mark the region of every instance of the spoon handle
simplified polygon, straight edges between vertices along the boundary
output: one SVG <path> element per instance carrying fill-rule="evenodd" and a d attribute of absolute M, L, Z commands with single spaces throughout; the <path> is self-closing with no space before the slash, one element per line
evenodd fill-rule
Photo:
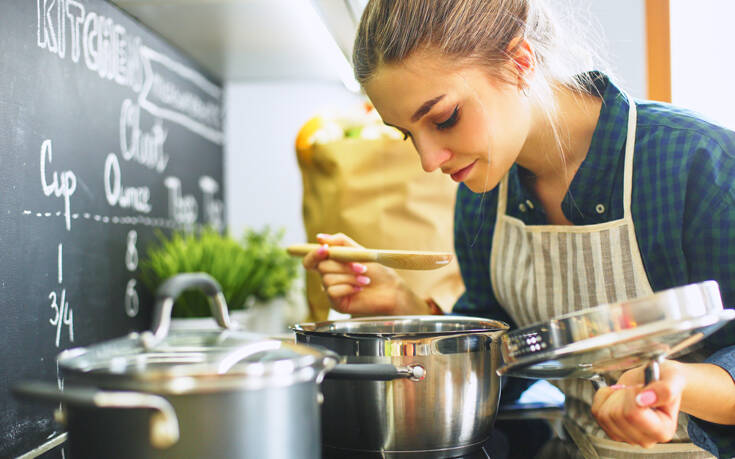
<path fill-rule="evenodd" d="M 334 260 L 348 262 L 352 261 L 357 262 L 374 262 L 378 260 L 378 253 L 367 249 L 341 246 L 329 246 L 329 258 Z M 298 244 L 287 247 L 288 253 L 294 256 L 303 256 L 312 251 L 318 249 L 320 244 Z"/>

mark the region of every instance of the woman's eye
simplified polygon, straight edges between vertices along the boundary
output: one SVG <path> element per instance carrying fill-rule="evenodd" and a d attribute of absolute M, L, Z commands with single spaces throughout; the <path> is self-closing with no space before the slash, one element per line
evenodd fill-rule
<path fill-rule="evenodd" d="M 444 121 L 440 123 L 436 123 L 437 129 L 442 130 L 447 129 L 451 127 L 456 124 L 458 117 L 459 108 L 456 105 L 453 111 L 449 118 Z"/>

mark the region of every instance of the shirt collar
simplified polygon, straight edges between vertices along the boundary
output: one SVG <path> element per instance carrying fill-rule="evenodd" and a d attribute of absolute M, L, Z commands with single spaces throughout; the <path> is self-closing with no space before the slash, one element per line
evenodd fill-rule
<path fill-rule="evenodd" d="M 575 225 L 600 223 L 610 219 L 612 193 L 621 191 L 616 185 L 616 180 L 620 176 L 615 171 L 621 171 L 624 163 L 624 149 L 627 133 L 627 124 L 629 103 L 625 95 L 607 76 L 600 72 L 590 72 L 585 80 L 591 83 L 590 92 L 602 95 L 602 104 L 598 120 L 587 155 L 575 175 L 562 203 L 562 209 L 566 217 Z"/>

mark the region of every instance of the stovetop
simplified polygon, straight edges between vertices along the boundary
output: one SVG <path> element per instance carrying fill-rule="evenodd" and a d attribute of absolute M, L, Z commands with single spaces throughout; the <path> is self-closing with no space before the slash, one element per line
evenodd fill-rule
<path fill-rule="evenodd" d="M 410 457 L 415 457 L 417 458 L 421 456 L 419 453 L 398 454 L 394 453 L 383 454 L 377 453 L 367 453 L 357 454 L 353 452 L 345 453 L 330 452 L 330 453 L 325 452 L 322 457 L 325 459 L 383 459 L 404 457 L 407 459 Z M 482 448 L 471 453 L 459 456 L 451 456 L 445 459 L 495 459 L 490 454 L 485 446 Z"/>
<path fill-rule="evenodd" d="M 413 452 L 358 453 L 354 451 L 341 451 L 327 448 L 323 453 L 322 459 L 427 459 L 426 453 L 417 451 Z M 440 455 L 431 455 L 431 457 L 440 457 L 443 459 L 493 459 L 506 457 L 507 453 L 507 446 L 499 443 L 497 438 L 493 435 L 489 440 L 477 449 L 455 456 L 450 454 L 446 456 Z M 496 450 L 499 454 L 490 454 Z"/>

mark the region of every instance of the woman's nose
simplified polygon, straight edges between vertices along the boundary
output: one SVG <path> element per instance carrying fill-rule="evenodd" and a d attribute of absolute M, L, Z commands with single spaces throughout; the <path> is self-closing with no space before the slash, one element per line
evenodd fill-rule
<path fill-rule="evenodd" d="M 439 145 L 428 143 L 428 142 L 420 144 L 416 141 L 415 146 L 419 153 L 422 167 L 426 172 L 432 172 L 438 168 L 452 156 L 450 150 Z"/>

